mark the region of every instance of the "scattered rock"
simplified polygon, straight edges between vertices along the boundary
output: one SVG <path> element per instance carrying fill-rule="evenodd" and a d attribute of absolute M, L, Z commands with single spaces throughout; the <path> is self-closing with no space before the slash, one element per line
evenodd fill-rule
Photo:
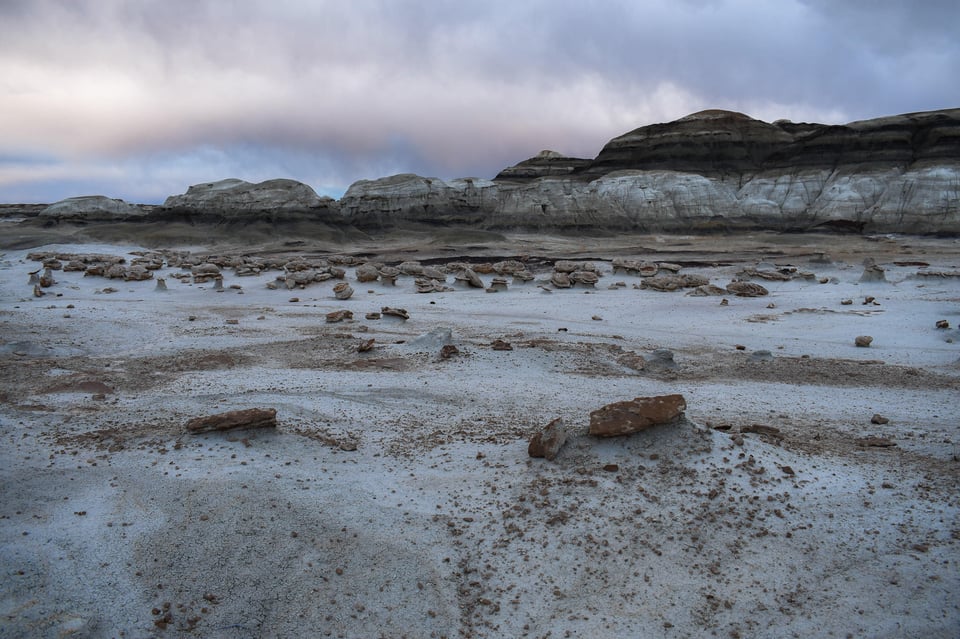
<path fill-rule="evenodd" d="M 276 409 L 268 409 L 252 408 L 250 409 L 238 410 L 192 419 L 185 424 L 186 431 L 197 433 L 237 429 L 276 428 Z"/>
<path fill-rule="evenodd" d="M 734 294 L 740 297 L 756 297 L 768 295 L 769 291 L 761 285 L 753 282 L 739 281 L 734 281 L 727 285 L 726 290 L 730 293 Z"/>
<path fill-rule="evenodd" d="M 562 418 L 556 418 L 549 423 L 541 432 L 536 433 L 530 438 L 528 446 L 528 453 L 530 457 L 541 458 L 551 461 L 555 459 L 560 449 L 564 444 L 566 440 L 567 434 L 562 424 Z"/>
<path fill-rule="evenodd" d="M 156 282 L 155 291 L 165 291 L 169 290 L 166 284 L 165 278 L 157 278 Z"/>
<path fill-rule="evenodd" d="M 884 269 L 875 263 L 874 258 L 866 258 L 864 261 L 864 270 L 859 281 L 862 283 L 875 282 L 884 282 L 886 281 Z"/>
<path fill-rule="evenodd" d="M 365 315 L 365 319 L 370 320 L 380 320 L 381 318 L 381 313 L 375 312 L 370 312 Z"/>
<path fill-rule="evenodd" d="M 325 317 L 327 323 L 336 323 L 353 318 L 353 314 L 350 310 L 342 309 L 327 313 Z"/>
<path fill-rule="evenodd" d="M 843 305 L 852 305 L 853 301 L 852 299 L 845 299 L 840 302 L 842 306 Z"/>
<path fill-rule="evenodd" d="M 727 293 L 726 289 L 710 284 L 698 286 L 687 292 L 687 296 L 721 296 Z"/>
<path fill-rule="evenodd" d="M 225 323 L 229 325 L 237 325 L 239 324 L 239 320 L 237 319 L 227 319 Z"/>
<path fill-rule="evenodd" d="M 555 288 L 569 288 L 572 286 L 572 282 L 568 274 L 561 272 L 555 272 L 551 275 L 550 282 Z"/>
<path fill-rule="evenodd" d="M 889 419 L 879 414 L 874 414 L 871 419 L 871 423 L 877 425 L 883 425 L 889 423 Z"/>
<path fill-rule="evenodd" d="M 510 343 L 500 339 L 497 339 L 492 342 L 491 346 L 493 350 L 498 351 L 510 351 L 514 349 Z"/>
<path fill-rule="evenodd" d="M 869 347 L 873 340 L 873 336 L 857 336 L 855 339 L 855 345 L 858 347 Z"/>
<path fill-rule="evenodd" d="M 379 269 L 379 275 L 381 283 L 388 286 L 396 286 L 396 280 L 400 273 L 398 268 L 387 266 L 385 266 Z"/>
<path fill-rule="evenodd" d="M 601 437 L 608 437 L 625 435 L 641 431 L 660 424 L 674 423 L 682 416 L 686 406 L 684 397 L 678 393 L 664 396 L 640 397 L 631 400 L 618 402 L 607 405 L 590 413 L 589 434 Z"/>
<path fill-rule="evenodd" d="M 574 283 L 589 287 L 594 287 L 599 280 L 599 276 L 595 272 L 587 270 L 579 270 L 569 274 L 569 280 Z"/>
<path fill-rule="evenodd" d="M 403 320 L 409 320 L 409 314 L 407 310 L 402 308 L 382 307 L 381 312 L 383 316 L 388 316 L 397 317 Z"/>
<path fill-rule="evenodd" d="M 333 292 L 337 300 L 347 300 L 353 295 L 354 289 L 346 282 L 340 282 L 333 287 Z"/>
<path fill-rule="evenodd" d="M 505 291 L 508 290 L 507 282 L 505 278 L 500 277 L 496 277 L 491 280 L 491 285 L 486 289 L 488 293 L 489 292 Z"/>
<path fill-rule="evenodd" d="M 593 315 L 591 319 L 594 321 L 602 321 L 603 319 L 601 316 L 597 315 Z"/>
<path fill-rule="evenodd" d="M 669 292 L 678 290 L 682 287 L 683 281 L 679 276 L 671 275 L 661 276 L 649 277 L 642 280 L 640 284 L 640 289 L 649 289 L 664 292 Z"/>
<path fill-rule="evenodd" d="M 457 281 L 465 283 L 469 286 L 475 288 L 485 288 L 482 280 L 472 268 L 465 268 L 460 270 L 455 274 L 455 278 Z"/>
<path fill-rule="evenodd" d="M 425 277 L 418 277 L 415 281 L 416 292 L 424 294 L 438 292 L 449 292 L 455 290 L 445 285 L 442 281 Z"/>
<path fill-rule="evenodd" d="M 455 345 L 451 344 L 446 344 L 441 347 L 439 355 L 441 359 L 448 359 L 454 356 L 459 354 L 459 350 Z"/>
<path fill-rule="evenodd" d="M 376 264 L 366 263 L 355 268 L 355 275 L 358 282 L 369 282 L 376 281 L 379 276 L 379 271 Z"/>
<path fill-rule="evenodd" d="M 949 329 L 950 325 L 948 321 L 944 319 L 945 320 L 938 320 L 935 325 L 937 329 Z"/>
<path fill-rule="evenodd" d="M 358 346 L 358 352 L 367 352 L 373 349 L 376 339 L 372 338 L 367 340 L 361 341 Z"/>

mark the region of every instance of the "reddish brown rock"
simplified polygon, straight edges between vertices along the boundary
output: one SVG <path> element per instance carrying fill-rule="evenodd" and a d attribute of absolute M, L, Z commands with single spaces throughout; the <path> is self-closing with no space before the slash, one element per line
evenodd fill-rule
<path fill-rule="evenodd" d="M 534 434 L 529 441 L 528 450 L 529 457 L 540 458 L 544 458 L 551 462 L 556 457 L 560 449 L 565 443 L 567 434 L 562 425 L 562 418 L 557 418 L 552 421 L 540 432 Z"/>
<path fill-rule="evenodd" d="M 601 437 L 608 437 L 625 435 L 641 431 L 660 424 L 666 424 L 674 422 L 682 416 L 686 406 L 684 397 L 678 393 L 664 396 L 646 397 L 639 397 L 632 400 L 613 403 L 591 412 L 589 434 Z"/>
<path fill-rule="evenodd" d="M 346 319 L 353 319 L 353 314 L 351 311 L 344 309 L 340 310 L 334 311 L 326 314 L 326 323 L 335 323 L 340 322 Z"/>
<path fill-rule="evenodd" d="M 237 429 L 276 428 L 276 409 L 268 409 L 252 408 L 250 409 L 238 410 L 192 419 L 185 424 L 186 431 L 197 433 Z"/>

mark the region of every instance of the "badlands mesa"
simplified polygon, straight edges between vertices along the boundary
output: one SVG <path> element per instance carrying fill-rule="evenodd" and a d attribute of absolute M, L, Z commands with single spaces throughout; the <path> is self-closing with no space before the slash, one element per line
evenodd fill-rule
<path fill-rule="evenodd" d="M 91 195 L 51 204 L 0 206 L 0 637 L 956 637 L 960 616 L 960 110 L 943 110 L 834 126 L 758 121 L 737 113 L 710 110 L 611 139 L 595 160 L 544 152 L 486 179 L 398 176 L 355 183 L 338 202 L 292 180 L 201 183 L 155 207 Z"/>

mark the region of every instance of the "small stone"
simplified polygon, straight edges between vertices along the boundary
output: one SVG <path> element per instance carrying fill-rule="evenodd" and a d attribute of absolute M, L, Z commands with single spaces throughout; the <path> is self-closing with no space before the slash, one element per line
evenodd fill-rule
<path fill-rule="evenodd" d="M 390 316 L 397 317 L 403 320 L 409 320 L 409 314 L 406 309 L 400 308 L 382 307 L 381 310 L 382 315 L 386 316 Z"/>
<path fill-rule="evenodd" d="M 370 320 L 380 320 L 381 318 L 381 313 L 377 312 L 370 312 L 365 315 L 365 319 Z"/>
<path fill-rule="evenodd" d="M 334 311 L 326 314 L 326 323 L 335 323 L 340 322 L 344 320 L 353 318 L 353 314 L 350 310 L 343 309 Z"/>
<path fill-rule="evenodd" d="M 353 440 L 347 439 L 339 442 L 339 447 L 341 451 L 351 452 L 357 450 L 357 443 Z"/>
<path fill-rule="evenodd" d="M 742 351 L 746 350 L 746 345 L 736 344 L 735 347 L 736 350 Z"/>
<path fill-rule="evenodd" d="M 740 297 L 755 297 L 768 295 L 769 291 L 761 285 L 753 282 L 745 281 L 734 281 L 727 285 L 726 290 Z"/>
<path fill-rule="evenodd" d="M 497 339 L 492 342 L 491 346 L 493 350 L 498 351 L 511 351 L 514 349 L 510 343 L 500 339 Z"/>
<path fill-rule="evenodd" d="M 729 303 L 728 299 L 724 298 L 720 300 L 720 306 L 728 306 L 729 304 Z"/>
<path fill-rule="evenodd" d="M 297 297 L 291 297 L 288 301 L 291 303 L 297 303 L 301 300 Z"/>
<path fill-rule="evenodd" d="M 597 315 L 593 315 L 591 319 L 594 321 L 602 321 L 603 318 L 601 316 Z"/>
<path fill-rule="evenodd" d="M 346 282 L 340 282 L 333 287 L 333 292 L 337 300 L 347 300 L 353 295 L 354 289 Z"/>
<path fill-rule="evenodd" d="M 614 463 L 610 463 L 612 464 L 606 464 L 603 466 L 603 470 L 607 472 L 618 472 L 619 470 L 619 465 Z"/>
<path fill-rule="evenodd" d="M 889 423 L 889 419 L 879 414 L 874 414 L 871 418 L 871 423 L 877 425 L 883 425 Z"/>
<path fill-rule="evenodd" d="M 873 336 L 857 336 L 855 339 L 855 345 L 858 347 L 869 347 L 873 340 Z"/>
<path fill-rule="evenodd" d="M 237 319 L 227 319 L 225 324 L 232 325 L 237 325 L 239 324 L 239 320 Z"/>
<path fill-rule="evenodd" d="M 539 458 L 544 458 L 551 462 L 556 457 L 560 449 L 565 443 L 567 434 L 562 425 L 562 418 L 556 418 L 549 423 L 542 431 L 534 434 L 529 441 L 528 448 L 528 453 L 530 457 Z"/>
<path fill-rule="evenodd" d="M 845 299 L 840 302 L 842 306 L 843 305 L 852 305 L 853 301 L 852 299 Z"/>
<path fill-rule="evenodd" d="M 370 339 L 363 341 L 362 340 L 358 346 L 358 352 L 362 352 L 361 353 L 370 351 L 374 347 L 375 341 L 374 337 Z"/>
<path fill-rule="evenodd" d="M 451 344 L 446 344 L 441 347 L 440 354 L 441 359 L 448 359 L 455 355 L 459 355 L 459 350 L 455 345 Z"/>
<path fill-rule="evenodd" d="M 949 322 L 946 320 L 938 320 L 935 325 L 937 329 L 949 329 L 950 327 Z"/>

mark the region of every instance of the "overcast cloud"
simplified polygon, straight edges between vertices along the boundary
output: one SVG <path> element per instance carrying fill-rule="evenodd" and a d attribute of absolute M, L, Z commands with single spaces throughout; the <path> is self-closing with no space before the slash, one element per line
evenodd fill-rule
<path fill-rule="evenodd" d="M 572 156 L 593 157 L 611 137 L 647 124 L 673 120 L 704 108 L 726 108 L 769 121 L 781 118 L 838 123 L 884 115 L 960 106 L 960 4 L 955 1 L 827 0 L 653 0 L 584 2 L 560 0 L 337 0 L 202 1 L 196 0 L 1 0 L 0 5 L 0 202 L 53 201 L 73 195 L 98 193 L 140 202 L 156 202 L 195 183 L 232 177 L 255 181 L 278 177 L 293 177 L 337 198 L 351 182 L 408 171 L 438 177 L 489 176 L 548 147 Z"/>

